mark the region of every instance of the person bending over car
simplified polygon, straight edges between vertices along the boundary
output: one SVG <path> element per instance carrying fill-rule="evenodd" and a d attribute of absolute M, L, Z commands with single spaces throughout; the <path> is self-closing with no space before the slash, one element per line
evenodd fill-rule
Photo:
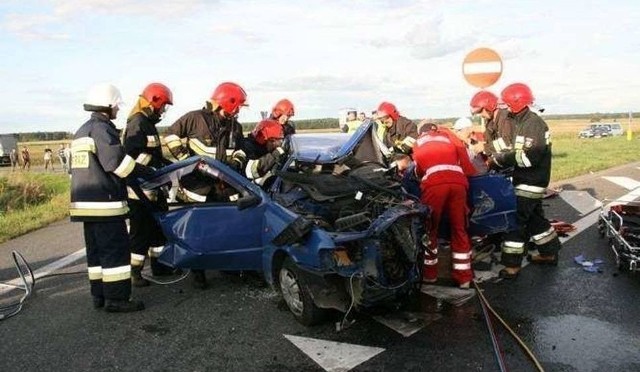
<path fill-rule="evenodd" d="M 283 127 L 277 120 L 262 120 L 254 129 L 243 142 L 242 150 L 238 151 L 236 155 L 233 159 L 237 164 L 235 167 L 243 170 L 246 177 L 262 187 L 268 187 L 268 183 L 272 175 L 272 170 L 281 160 L 286 153 L 282 146 L 284 134 Z"/>
<path fill-rule="evenodd" d="M 423 272 L 423 283 L 436 283 L 438 276 L 438 234 L 441 217 L 444 213 L 449 216 L 451 233 L 452 269 L 451 274 L 453 280 L 462 288 L 468 288 L 473 277 L 471 266 L 471 244 L 466 230 L 468 214 L 467 195 L 469 185 L 467 177 L 475 174 L 475 169 L 469 158 L 463 142 L 447 129 L 432 126 L 431 130 L 426 132 L 417 139 L 412 155 L 416 165 L 416 174 L 420 180 L 421 201 L 432 209 L 429 230 L 429 244 L 425 249 Z"/>
<path fill-rule="evenodd" d="M 184 115 L 168 128 L 164 141 L 174 157 L 179 160 L 183 160 L 191 156 L 198 155 L 213 158 L 231 164 L 232 155 L 239 149 L 243 139 L 242 126 L 237 120 L 237 116 L 241 107 L 246 106 L 247 95 L 243 88 L 233 82 L 225 82 L 217 86 L 210 98 L 202 109 L 189 112 Z M 197 172 L 194 172 L 181 178 L 177 197 L 184 202 L 205 202 L 217 196 L 211 179 Z M 207 287 L 206 278 L 203 270 L 192 270 L 194 287 L 202 289 Z M 182 143 L 186 140 L 186 146 Z"/>
<path fill-rule="evenodd" d="M 391 149 L 398 149 L 404 153 L 408 153 L 413 146 L 418 135 L 417 125 L 407 118 L 401 115 L 394 104 L 387 102 L 382 102 L 379 106 L 376 112 L 376 125 L 377 123 L 376 133 L 385 146 Z"/>

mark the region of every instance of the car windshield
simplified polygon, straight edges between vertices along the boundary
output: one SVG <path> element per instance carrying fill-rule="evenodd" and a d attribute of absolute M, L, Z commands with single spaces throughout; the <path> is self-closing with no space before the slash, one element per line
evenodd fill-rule
<path fill-rule="evenodd" d="M 321 134 L 296 134 L 291 137 L 291 143 L 292 155 L 299 160 L 308 161 L 328 161 L 334 159 L 340 155 L 340 151 L 345 144 L 352 136 L 351 134 L 341 133 L 323 133 Z"/>

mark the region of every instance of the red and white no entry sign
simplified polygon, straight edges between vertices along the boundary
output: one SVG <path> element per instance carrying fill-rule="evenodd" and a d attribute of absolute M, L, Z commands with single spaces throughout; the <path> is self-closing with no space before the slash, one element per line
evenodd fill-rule
<path fill-rule="evenodd" d="M 462 68 L 464 77 L 469 84 L 479 88 L 486 88 L 498 81 L 502 73 L 502 61 L 500 56 L 494 50 L 487 48 L 479 48 L 468 53 L 463 62 Z"/>

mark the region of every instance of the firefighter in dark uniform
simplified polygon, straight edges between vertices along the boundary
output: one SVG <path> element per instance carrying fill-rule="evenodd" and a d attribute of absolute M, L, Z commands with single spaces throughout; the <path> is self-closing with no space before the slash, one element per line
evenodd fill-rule
<path fill-rule="evenodd" d="M 409 153 L 413 147 L 418 136 L 417 125 L 407 118 L 401 115 L 394 104 L 387 102 L 382 102 L 377 109 L 376 119 L 377 127 L 376 132 L 386 147 L 390 149 L 398 149 L 404 153 Z"/>
<path fill-rule="evenodd" d="M 244 154 L 234 157 L 238 162 L 237 168 L 243 169 L 246 177 L 262 187 L 267 188 L 273 174 L 272 170 L 283 158 L 285 151 L 282 146 L 285 134 L 282 126 L 277 120 L 262 120 L 245 139 L 241 150 Z"/>
<path fill-rule="evenodd" d="M 168 128 L 164 141 L 172 155 L 180 161 L 194 155 L 214 158 L 230 165 L 237 164 L 231 160 L 235 153 L 236 157 L 242 156 L 242 152 L 238 152 L 243 140 L 242 126 L 237 120 L 237 116 L 241 107 L 246 106 L 247 95 L 243 88 L 233 82 L 225 82 L 216 87 L 211 97 L 202 109 L 189 112 L 184 115 Z M 216 198 L 214 186 L 210 179 L 199 173 L 195 172 L 181 178 L 177 197 L 186 202 L 205 202 Z M 204 289 L 207 285 L 204 270 L 192 270 L 194 287 Z"/>
<path fill-rule="evenodd" d="M 272 110 L 271 114 L 269 118 L 278 121 L 283 127 L 284 135 L 288 136 L 296 133 L 295 126 L 290 120 L 295 114 L 294 104 L 289 99 L 282 99 L 276 103 Z"/>
<path fill-rule="evenodd" d="M 123 134 L 123 143 L 126 154 L 134 158 L 137 163 L 158 169 L 172 163 L 163 157 L 160 140 L 156 126 L 160 121 L 168 106 L 174 104 L 171 90 L 163 84 L 157 83 L 150 83 L 143 91 L 129 115 L 126 128 Z M 172 275 L 174 271 L 167 266 L 159 263 L 157 259 L 162 251 L 166 240 L 160 227 L 152 214 L 152 210 L 141 201 L 135 190 L 135 186 L 129 179 L 127 189 L 130 212 L 131 276 L 133 286 L 140 287 L 149 286 L 149 281 L 142 277 L 141 273 L 147 254 L 150 260 L 151 271 L 154 276 Z M 151 202 L 157 202 L 157 194 L 145 192 L 147 199 Z M 159 203 L 154 207 L 162 208 L 165 203 Z"/>
<path fill-rule="evenodd" d="M 519 229 L 506 235 L 502 247 L 502 263 L 507 267 L 500 271 L 500 277 L 510 279 L 516 278 L 520 270 L 526 243 L 531 241 L 540 254 L 528 257 L 532 264 L 540 264 L 557 265 L 561 244 L 555 231 L 543 214 L 542 202 L 550 177 L 552 155 L 549 128 L 543 119 L 529 109 L 529 105 L 533 104 L 534 98 L 530 89 L 526 84 L 516 83 L 508 86 L 501 92 L 501 98 L 510 110 L 509 117 L 513 121 L 514 133 L 512 139 L 513 149 L 493 154 L 491 160 L 501 167 L 514 167 L 513 182 L 517 199 L 517 218 Z"/>
<path fill-rule="evenodd" d="M 510 150 L 514 147 L 512 143 L 514 129 L 512 121 L 509 117 L 509 110 L 498 108 L 498 97 L 489 91 L 482 90 L 474 95 L 470 101 L 471 113 L 480 116 L 485 120 L 484 142 L 479 142 L 473 146 L 474 153 L 483 153 L 488 156 L 492 154 Z"/>
<path fill-rule="evenodd" d="M 119 90 L 110 84 L 102 84 L 91 88 L 84 106 L 84 110 L 93 112 L 90 119 L 82 125 L 75 135 L 71 146 L 72 156 L 71 200 L 70 209 L 71 220 L 84 222 L 84 234 L 87 253 L 87 264 L 93 304 L 96 309 L 104 307 L 108 312 L 127 312 L 143 310 L 145 305 L 140 301 L 131 301 L 131 274 L 129 240 L 125 221 L 128 211 L 125 178 L 143 176 L 149 173 L 149 168 L 136 163 L 134 159 L 127 155 L 121 145 L 117 129 L 111 120 L 116 118 L 121 98 Z"/>

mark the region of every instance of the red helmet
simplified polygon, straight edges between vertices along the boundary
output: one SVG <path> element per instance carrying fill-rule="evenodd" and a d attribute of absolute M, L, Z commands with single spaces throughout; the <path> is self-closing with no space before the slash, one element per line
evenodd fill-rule
<path fill-rule="evenodd" d="M 470 102 L 471 109 L 472 113 L 476 114 L 482 111 L 482 109 L 486 109 L 487 111 L 492 112 L 496 110 L 498 102 L 498 97 L 494 94 L 488 91 L 482 90 L 473 96 Z"/>
<path fill-rule="evenodd" d="M 283 129 L 281 124 L 276 120 L 263 120 L 253 129 L 252 134 L 256 141 L 261 145 L 265 145 L 268 140 L 275 139 L 283 139 L 284 135 Z"/>
<path fill-rule="evenodd" d="M 391 117 L 395 122 L 399 117 L 399 113 L 395 105 L 391 103 L 387 102 L 382 102 L 379 106 L 377 110 L 377 116 L 380 117 L 388 116 Z"/>
<path fill-rule="evenodd" d="M 508 106 L 511 112 L 517 113 L 523 110 L 524 108 L 533 103 L 534 99 L 533 95 L 530 89 L 527 85 L 520 83 L 515 83 L 505 87 L 501 93 L 502 101 Z"/>
<path fill-rule="evenodd" d="M 283 100 L 278 101 L 272 110 L 272 117 L 277 118 L 278 118 L 283 115 L 290 117 L 294 116 L 294 106 L 292 102 L 290 100 L 286 99 L 281 99 Z"/>
<path fill-rule="evenodd" d="M 167 104 L 173 105 L 173 98 L 171 90 L 166 86 L 160 83 L 151 83 L 145 87 L 141 95 L 143 97 L 148 101 L 155 110 L 159 110 L 163 106 Z"/>
<path fill-rule="evenodd" d="M 232 82 L 224 82 L 217 87 L 211 96 L 211 100 L 218 104 L 225 112 L 233 115 L 237 114 L 241 106 L 248 106 L 245 103 L 247 95 L 243 88 L 237 84 Z"/>

